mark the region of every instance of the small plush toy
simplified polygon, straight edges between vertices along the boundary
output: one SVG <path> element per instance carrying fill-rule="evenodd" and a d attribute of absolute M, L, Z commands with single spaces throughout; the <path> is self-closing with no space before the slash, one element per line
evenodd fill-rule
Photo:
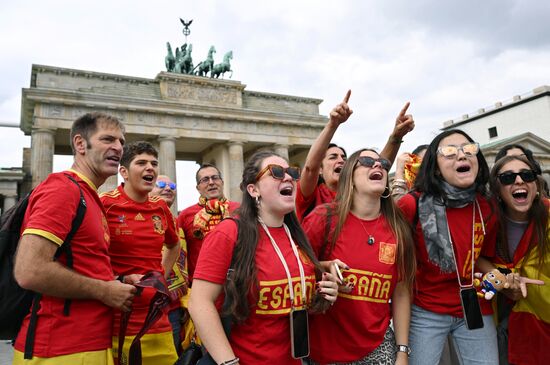
<path fill-rule="evenodd" d="M 484 275 L 480 273 L 475 273 L 474 275 L 476 279 L 474 280 L 474 284 L 477 288 L 481 286 L 481 291 L 477 293 L 479 297 L 483 297 L 487 300 L 491 300 L 496 293 L 501 290 L 505 288 L 509 288 L 509 284 L 506 280 L 506 276 L 497 269 L 492 270 Z M 483 279 L 480 282 L 479 278 Z"/>

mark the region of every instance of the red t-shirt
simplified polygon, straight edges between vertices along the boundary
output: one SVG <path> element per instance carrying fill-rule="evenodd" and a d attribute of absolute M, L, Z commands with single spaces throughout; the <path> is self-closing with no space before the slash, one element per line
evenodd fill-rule
<path fill-rule="evenodd" d="M 417 203 L 414 196 L 407 194 L 399 200 L 398 204 L 410 222 L 417 221 L 415 232 L 415 243 L 417 264 L 416 285 L 414 293 L 414 303 L 427 310 L 437 313 L 450 315 L 462 318 L 463 314 L 459 293 L 459 287 L 456 273 L 443 273 L 438 266 L 429 261 L 428 255 L 420 222 L 417 217 Z M 473 204 L 460 208 L 447 208 L 446 213 L 461 279 L 462 285 L 470 285 L 472 281 L 471 263 Z M 475 261 L 481 255 L 490 258 L 495 256 L 497 212 L 496 207 L 492 207 L 482 196 L 478 195 L 476 199 L 480 206 L 485 226 L 485 236 L 483 232 L 480 215 L 476 207 L 475 212 L 475 234 L 474 241 Z M 480 300 L 483 315 L 492 313 L 490 301 Z"/>
<path fill-rule="evenodd" d="M 363 358 L 373 351 L 382 342 L 391 318 L 390 301 L 397 282 L 398 272 L 396 263 L 397 257 L 397 241 L 386 221 L 385 217 L 381 216 L 373 220 L 362 220 L 349 213 L 331 253 L 327 256 L 329 241 L 322 260 L 340 259 L 351 268 L 342 272 L 345 281 L 355 283 L 354 289 L 349 293 L 339 293 L 337 302 L 323 315 L 312 316 L 310 322 L 311 358 L 319 363 L 352 362 Z M 303 220 L 303 227 L 315 252 L 319 255 L 326 240 L 325 231 L 327 212 L 326 205 L 318 206 Z M 331 231 L 336 227 L 338 217 L 333 215 L 331 219 Z M 370 234 L 376 239 L 372 246 L 367 243 Z"/>
<path fill-rule="evenodd" d="M 114 275 L 144 274 L 150 271 L 164 272 L 162 265 L 162 248 L 164 244 L 169 247 L 177 244 L 179 239 L 172 214 L 164 201 L 158 197 L 149 197 L 147 202 L 139 203 L 129 198 L 121 185 L 117 189 L 101 195 L 101 200 L 104 204 L 111 237 L 111 244 L 109 249 Z M 127 335 L 134 335 L 138 333 L 144 323 L 153 291 L 145 290 L 142 295 L 134 298 L 132 306 L 133 310 L 128 324 Z M 171 327 L 165 314 L 147 333 L 157 333 L 170 331 Z M 120 322 L 120 311 L 115 311 L 114 334 L 117 335 Z"/>
<path fill-rule="evenodd" d="M 63 174 L 71 175 L 79 184 L 82 190 L 87 207 L 83 221 L 71 242 L 73 257 L 73 270 L 85 276 L 106 281 L 113 280 L 113 275 L 108 254 L 109 234 L 103 207 L 96 192 L 96 188 L 88 178 L 71 170 L 63 173 L 53 173 L 32 192 L 22 227 L 22 235 L 33 234 L 43 237 L 60 246 L 69 232 L 80 201 L 80 193 L 78 187 Z M 43 295 L 40 304 L 34 343 L 34 356 L 43 357 L 51 357 L 82 352 L 103 350 L 111 347 L 112 309 L 97 300 L 72 299 L 68 317 L 63 314 L 65 299 Z M 28 315 L 23 323 L 15 344 L 17 350 L 23 353 L 30 315 Z M 65 255 L 61 255 L 59 262 L 66 264 Z"/>
<path fill-rule="evenodd" d="M 187 258 L 189 281 L 191 284 L 194 272 L 203 242 L 203 238 L 197 238 L 193 233 L 193 227 L 194 217 L 203 207 L 198 204 L 195 204 L 181 211 L 177 219 L 179 227 L 183 229 L 187 245 L 188 254 Z M 209 222 L 210 229 L 213 229 L 221 220 L 221 216 L 217 218 L 213 217 Z M 238 202 L 229 201 L 229 209 L 230 213 L 234 212 L 240 205 Z"/>
<path fill-rule="evenodd" d="M 231 331 L 230 342 L 235 355 L 240 358 L 240 364 L 301 364 L 301 360 L 292 359 L 291 354 L 289 313 L 291 308 L 287 278 L 284 268 L 263 228 L 259 227 L 259 239 L 255 256 L 258 285 L 258 291 L 249 296 L 250 316 L 243 324 L 234 325 Z M 237 238 L 237 224 L 231 220 L 224 220 L 206 238 L 195 271 L 195 278 L 223 285 L 229 268 Z M 310 302 L 315 284 L 314 266 L 300 250 L 299 255 L 303 264 L 306 280 L 305 301 L 302 294 L 298 264 L 285 231 L 281 228 L 269 228 L 270 233 L 280 249 L 287 264 L 293 281 L 295 296 L 295 308 L 299 308 Z"/>
<path fill-rule="evenodd" d="M 305 218 L 306 213 L 310 207 L 315 207 L 322 204 L 329 203 L 333 202 L 336 196 L 336 192 L 329 189 L 326 184 L 322 183 L 317 185 L 313 193 L 307 198 L 303 196 L 300 186 L 300 182 L 298 182 L 295 204 L 296 204 L 296 214 L 300 222 Z"/>

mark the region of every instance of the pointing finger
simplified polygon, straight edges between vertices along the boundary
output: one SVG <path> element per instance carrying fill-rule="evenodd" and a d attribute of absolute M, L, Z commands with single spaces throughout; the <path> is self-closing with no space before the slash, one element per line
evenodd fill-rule
<path fill-rule="evenodd" d="M 351 90 L 348 90 L 343 100 L 343 102 L 347 104 L 350 98 L 351 94 Z"/>
<path fill-rule="evenodd" d="M 407 102 L 400 112 L 399 115 L 399 117 L 404 117 L 410 105 L 410 102 Z"/>

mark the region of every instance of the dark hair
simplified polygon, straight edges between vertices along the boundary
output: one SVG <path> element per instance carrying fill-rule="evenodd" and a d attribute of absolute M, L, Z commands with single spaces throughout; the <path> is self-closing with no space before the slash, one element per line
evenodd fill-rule
<path fill-rule="evenodd" d="M 436 136 L 429 145 L 421 165 L 414 184 L 414 188 L 419 191 L 437 197 L 444 198 L 444 193 L 441 187 L 442 178 L 440 174 L 437 161 L 438 149 L 439 145 L 444 138 L 454 134 L 459 134 L 463 136 L 470 142 L 475 142 L 468 134 L 461 130 L 454 129 L 445 131 Z M 488 198 L 489 194 L 487 187 L 489 176 L 489 168 L 481 149 L 476 156 L 478 163 L 478 173 L 475 180 L 476 191 L 486 198 Z"/>
<path fill-rule="evenodd" d="M 237 322 L 243 322 L 249 315 L 250 310 L 249 303 L 250 293 L 257 295 L 258 284 L 257 279 L 257 270 L 255 260 L 255 255 L 259 237 L 258 219 L 259 211 L 255 200 L 247 191 L 247 185 L 256 183 L 256 176 L 261 169 L 262 162 L 267 158 L 273 156 L 281 156 L 269 151 L 262 151 L 254 153 L 245 164 L 240 188 L 243 193 L 242 203 L 235 213 L 238 218 L 238 236 L 233 255 L 232 266 L 234 270 L 232 278 L 227 283 L 225 290 L 230 306 L 224 310 L 225 314 L 232 314 Z M 284 215 L 284 222 L 288 227 L 293 239 L 302 252 L 308 257 L 315 266 L 316 276 L 319 281 L 321 273 L 320 265 L 298 220 L 294 211 Z M 328 303 L 316 295 L 312 303 L 312 310 L 325 310 Z"/>
<path fill-rule="evenodd" d="M 344 148 L 334 143 L 329 143 L 328 148 L 327 146 L 327 151 L 331 148 L 335 147 L 340 149 L 343 153 L 343 154 L 347 159 L 347 154 Z M 325 183 L 325 181 L 321 174 L 319 174 L 318 179 L 317 185 L 319 185 L 323 183 Z M 310 212 L 306 212 L 306 214 L 304 214 L 304 218 L 308 213 Z"/>
<path fill-rule="evenodd" d="M 120 161 L 120 165 L 128 168 L 135 156 L 145 153 L 158 158 L 158 153 L 151 143 L 144 141 L 137 141 L 124 145 L 122 157 Z"/>
<path fill-rule="evenodd" d="M 423 151 L 428 149 L 429 145 L 427 144 L 423 144 L 418 146 L 412 151 L 412 154 L 417 155 Z"/>
<path fill-rule="evenodd" d="M 93 112 L 91 113 L 86 113 L 74 121 L 71 127 L 70 134 L 70 144 L 73 155 L 77 154 L 76 153 L 73 143 L 73 139 L 75 135 L 81 135 L 82 137 L 87 143 L 88 148 L 91 148 L 90 142 L 89 138 L 97 131 L 98 123 L 104 122 L 105 123 L 120 128 L 123 134 L 125 131 L 124 125 L 119 120 L 119 119 L 111 115 L 101 112 Z"/>
<path fill-rule="evenodd" d="M 412 291 L 416 268 L 413 233 L 410 225 L 394 202 L 390 196 L 385 198 L 381 196 L 380 199 L 381 208 L 381 213 L 386 220 L 397 241 L 397 259 L 398 271 L 400 280 L 405 281 L 410 291 Z M 358 163 L 358 159 L 363 151 L 370 151 L 380 155 L 377 151 L 370 149 L 362 149 L 353 153 L 346 162 L 341 173 L 336 197 L 335 212 L 338 220 L 335 228 L 329 240 L 330 244 L 328 251 L 329 254 L 334 249 L 336 241 L 344 226 L 353 204 L 353 194 L 354 188 L 353 175 Z M 386 183 L 386 191 L 390 191 L 387 178 Z M 326 256 L 324 252 L 320 254 Z"/>
<path fill-rule="evenodd" d="M 533 170 L 536 174 L 541 175 L 542 171 L 539 163 L 535 159 L 531 150 L 522 146 L 518 144 L 508 144 L 499 150 L 495 157 L 495 163 L 504 157 L 507 156 L 507 152 L 512 149 L 516 148 L 521 150 L 525 156 L 531 163 Z"/>
<path fill-rule="evenodd" d="M 196 183 L 199 184 L 199 172 L 204 169 L 207 168 L 213 168 L 217 171 L 220 178 L 222 177 L 221 173 L 218 168 L 214 165 L 209 163 L 205 163 L 200 166 L 196 173 Z"/>
<path fill-rule="evenodd" d="M 527 257 L 531 251 L 537 247 L 539 258 L 538 266 L 539 272 L 542 270 L 546 256 L 550 247 L 549 229 L 548 220 L 549 216 L 548 207 L 544 204 L 543 193 L 543 182 L 542 177 L 538 176 L 536 181 L 537 194 L 528 213 L 529 222 L 533 222 L 536 236 L 536 239 L 530 241 L 529 247 L 525 257 Z M 499 212 L 500 210 L 499 228 L 497 232 L 497 255 L 507 262 L 512 262 L 512 257 L 510 257 L 508 249 L 508 240 L 505 215 L 506 205 L 499 195 L 501 185 L 498 179 L 498 175 L 504 165 L 515 160 L 523 162 L 534 171 L 535 167 L 534 163 L 525 156 L 514 155 L 512 156 L 505 156 L 498 160 L 493 167 L 490 176 L 490 183 L 491 189 L 497 197 Z"/>

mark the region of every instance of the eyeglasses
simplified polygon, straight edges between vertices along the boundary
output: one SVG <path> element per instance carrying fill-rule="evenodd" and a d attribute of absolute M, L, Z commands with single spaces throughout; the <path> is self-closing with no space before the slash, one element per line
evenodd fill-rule
<path fill-rule="evenodd" d="M 373 167 L 376 162 L 379 162 L 383 169 L 387 171 L 389 171 L 391 167 L 391 163 L 389 160 L 382 158 L 375 159 L 371 157 L 365 156 L 360 156 L 358 159 L 358 163 L 363 166 L 368 167 Z"/>
<path fill-rule="evenodd" d="M 167 186 L 172 190 L 176 190 L 176 183 L 175 183 L 172 182 L 168 183 L 164 181 L 158 181 L 157 180 L 156 185 L 158 188 L 163 189 Z"/>
<path fill-rule="evenodd" d="M 535 172 L 531 170 L 523 170 L 519 172 L 508 171 L 497 175 L 498 178 L 501 184 L 506 185 L 510 185 L 515 183 L 516 179 L 519 174 L 523 182 L 532 182 L 536 180 L 537 176 Z"/>
<path fill-rule="evenodd" d="M 469 143 L 461 146 L 451 145 L 442 146 L 437 149 L 438 153 L 448 159 L 453 159 L 457 156 L 459 151 L 461 151 L 467 156 L 476 156 L 479 151 L 479 143 Z"/>
<path fill-rule="evenodd" d="M 211 176 L 206 176 L 202 178 L 198 181 L 198 184 L 208 184 L 211 179 L 213 183 L 219 182 L 218 181 L 222 180 L 221 176 L 219 175 L 213 175 Z"/>
<path fill-rule="evenodd" d="M 300 169 L 296 167 L 289 167 L 283 168 L 282 166 L 273 164 L 269 164 L 256 175 L 256 181 L 258 181 L 265 173 L 269 171 L 272 177 L 279 180 L 283 180 L 285 178 L 285 174 L 287 174 L 295 181 L 300 179 Z"/>

